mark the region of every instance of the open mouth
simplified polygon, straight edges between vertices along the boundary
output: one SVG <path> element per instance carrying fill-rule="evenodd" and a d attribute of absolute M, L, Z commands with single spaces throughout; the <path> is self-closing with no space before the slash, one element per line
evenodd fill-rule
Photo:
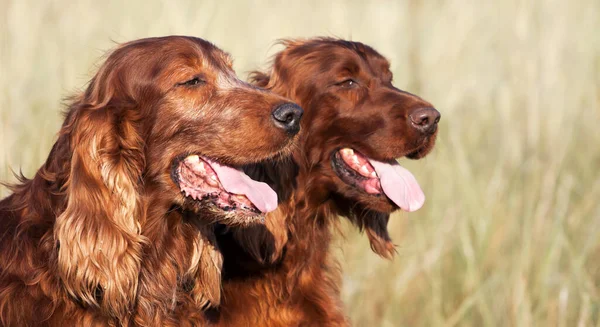
<path fill-rule="evenodd" d="M 368 158 L 351 148 L 343 148 L 332 153 L 332 165 L 334 170 L 343 182 L 363 191 L 368 194 L 376 196 L 384 195 L 388 198 L 400 208 L 406 211 L 415 211 L 421 208 L 424 203 L 425 197 L 421 189 L 414 176 L 408 170 L 401 166 L 394 160 L 383 162 Z"/>
<path fill-rule="evenodd" d="M 261 215 L 276 209 L 277 205 L 277 195 L 267 184 L 253 180 L 239 169 L 227 166 L 210 159 L 196 155 L 191 155 L 174 162 L 173 176 L 181 191 L 187 197 L 197 201 L 215 206 L 223 211 L 243 214 L 248 216 Z"/>

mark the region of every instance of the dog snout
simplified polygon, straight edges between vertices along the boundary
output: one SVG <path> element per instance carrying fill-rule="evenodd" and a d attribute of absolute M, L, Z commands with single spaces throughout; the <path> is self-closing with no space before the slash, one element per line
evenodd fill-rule
<path fill-rule="evenodd" d="M 291 135 L 297 134 L 300 129 L 300 124 L 301 118 L 303 114 L 303 109 L 299 106 L 293 103 L 285 103 L 275 107 L 271 114 L 272 118 L 274 122 L 277 127 L 283 129 L 287 133 Z"/>
<path fill-rule="evenodd" d="M 431 134 L 435 132 L 437 128 L 438 123 L 441 117 L 440 112 L 433 108 L 420 108 L 415 110 L 409 114 L 410 124 L 415 128 L 424 133 Z"/>

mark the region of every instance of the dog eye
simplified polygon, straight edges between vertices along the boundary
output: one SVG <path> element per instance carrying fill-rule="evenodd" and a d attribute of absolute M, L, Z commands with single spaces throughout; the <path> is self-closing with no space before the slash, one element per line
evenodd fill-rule
<path fill-rule="evenodd" d="M 345 89 L 353 88 L 359 85 L 358 84 L 358 83 L 352 79 L 349 79 L 345 80 L 336 84 L 337 85 L 342 88 L 347 88 Z"/>
<path fill-rule="evenodd" d="M 200 85 L 201 84 L 205 82 L 198 77 L 195 77 L 187 81 L 180 83 L 176 84 L 179 86 L 184 86 L 188 87 Z"/>

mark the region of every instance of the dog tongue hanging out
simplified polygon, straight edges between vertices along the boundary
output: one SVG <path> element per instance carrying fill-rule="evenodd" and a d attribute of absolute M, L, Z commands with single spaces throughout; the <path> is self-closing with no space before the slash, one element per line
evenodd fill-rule
<path fill-rule="evenodd" d="M 423 206 L 425 198 L 424 194 L 412 173 L 398 164 L 396 161 L 382 162 L 372 159 L 368 159 L 353 150 L 348 148 L 344 148 L 338 152 L 346 166 L 351 169 L 354 173 L 355 184 L 363 189 L 366 193 L 373 194 L 381 194 L 383 193 L 401 209 L 409 212 L 418 210 Z M 342 173 L 341 176 L 344 180 L 351 180 L 348 175 Z"/>
<path fill-rule="evenodd" d="M 239 209 L 245 211 L 267 213 L 277 208 L 277 194 L 265 183 L 256 181 L 247 176 L 243 171 L 227 166 L 206 158 L 201 158 L 197 155 L 190 155 L 180 162 L 177 171 L 178 180 L 182 192 L 187 196 L 195 200 L 212 200 L 215 205 L 226 211 Z"/>

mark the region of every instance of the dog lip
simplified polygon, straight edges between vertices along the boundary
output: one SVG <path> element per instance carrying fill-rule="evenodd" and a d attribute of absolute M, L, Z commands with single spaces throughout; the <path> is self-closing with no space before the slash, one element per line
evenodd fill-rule
<path fill-rule="evenodd" d="M 432 136 L 428 136 L 422 141 L 420 145 L 415 148 L 408 151 L 403 155 L 398 157 L 400 158 L 405 157 L 411 159 L 418 159 L 418 156 L 420 152 L 427 149 L 432 141 Z"/>

